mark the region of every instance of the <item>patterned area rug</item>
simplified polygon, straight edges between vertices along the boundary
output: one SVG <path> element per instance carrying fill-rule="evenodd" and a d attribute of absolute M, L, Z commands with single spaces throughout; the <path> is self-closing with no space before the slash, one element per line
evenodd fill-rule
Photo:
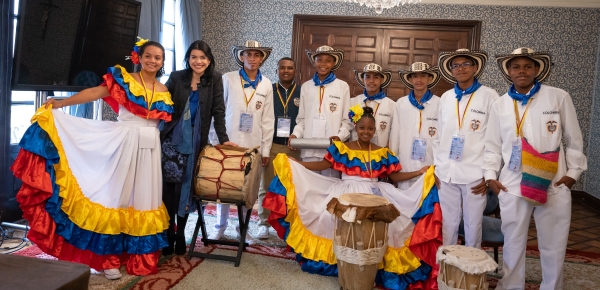
<path fill-rule="evenodd" d="M 219 269 L 218 274 L 224 277 L 235 277 L 246 285 L 245 289 L 281 289 L 279 284 L 267 282 L 282 276 L 267 272 L 257 270 L 253 271 L 245 271 L 241 265 L 238 269 L 230 262 L 226 262 L 210 260 L 206 261 L 196 258 L 188 260 L 181 256 L 161 256 L 159 263 L 159 270 L 157 274 L 144 277 L 132 276 L 125 273 L 123 268 L 123 278 L 112 281 L 105 279 L 103 275 L 92 275 L 90 282 L 90 289 L 102 290 L 107 289 L 131 290 L 146 289 L 158 290 L 165 289 L 216 289 L 214 283 L 211 287 L 206 282 L 205 272 Z M 262 265 L 266 268 L 272 267 L 271 263 L 276 263 L 278 272 L 285 273 L 286 281 L 297 281 L 301 284 L 288 283 L 289 289 L 315 289 L 309 285 L 320 285 L 319 289 L 339 289 L 334 278 L 308 274 L 300 271 L 294 260 L 295 255 L 287 251 L 285 243 L 279 239 L 273 229 L 270 229 L 270 237 L 266 240 L 257 240 L 256 244 L 247 248 L 242 257 L 241 264 Z M 568 250 L 566 257 L 565 270 L 565 289 L 596 289 L 600 282 L 600 254 Z M 538 289 L 541 282 L 541 269 L 538 249 L 527 249 L 527 276 L 526 289 Z M 234 256 L 236 247 L 211 245 L 205 248 L 198 238 L 194 251 L 207 253 L 215 251 Z M 236 239 L 237 211 L 234 206 L 230 211 L 229 225 L 224 238 L 232 240 Z M 42 252 L 37 246 L 33 245 L 14 254 L 45 259 L 56 259 Z M 209 232 L 213 231 L 216 220 L 216 206 L 208 204 L 205 211 L 205 221 Z M 191 214 L 186 229 L 187 242 L 190 243 L 197 220 L 197 214 Z M 502 276 L 502 268 L 496 273 L 492 272 L 488 273 L 488 281 L 492 290 Z M 258 218 L 256 211 L 252 213 L 249 234 L 256 233 Z M 263 285 L 263 287 L 251 288 L 251 285 Z M 493 249 L 485 249 L 491 256 Z M 272 259 L 281 259 L 286 260 L 280 262 Z M 233 286 L 226 289 L 240 289 Z M 223 271 L 231 271 L 224 275 Z M 201 269 L 203 274 L 197 274 Z M 206 264 L 199 268 L 202 263 Z"/>

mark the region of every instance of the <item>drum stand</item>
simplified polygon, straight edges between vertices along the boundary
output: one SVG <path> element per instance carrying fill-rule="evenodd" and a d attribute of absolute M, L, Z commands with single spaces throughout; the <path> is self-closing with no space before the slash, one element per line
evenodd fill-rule
<path fill-rule="evenodd" d="M 246 236 L 252 209 L 252 208 L 247 210 L 246 218 L 244 220 L 242 213 L 242 208 L 245 204 L 244 201 L 235 200 L 221 199 L 217 202 L 223 203 L 234 204 L 238 207 L 238 214 L 240 237 L 239 241 L 227 241 L 208 239 L 208 235 L 206 230 L 206 226 L 203 215 L 203 211 L 201 205 L 203 201 L 209 201 L 216 202 L 217 198 L 209 198 L 197 196 L 193 196 L 199 210 L 198 214 L 198 218 L 189 249 L 188 256 L 188 260 L 194 257 L 213 259 L 234 262 L 234 266 L 238 267 L 240 263 L 242 254 L 245 248 L 248 244 L 245 241 Z M 200 228 L 202 232 L 202 241 L 206 247 L 209 244 L 225 245 L 234 246 L 238 246 L 237 256 L 229 256 L 205 253 L 197 252 L 194 251 L 194 247 L 198 237 L 198 232 Z"/>

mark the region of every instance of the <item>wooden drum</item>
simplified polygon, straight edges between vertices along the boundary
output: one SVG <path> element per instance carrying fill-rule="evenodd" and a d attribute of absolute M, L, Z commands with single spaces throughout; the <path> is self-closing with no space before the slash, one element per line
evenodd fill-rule
<path fill-rule="evenodd" d="M 228 203 L 233 203 L 241 201 L 245 203 L 246 208 L 252 208 L 257 199 L 260 183 L 262 161 L 259 152 L 258 147 L 250 149 L 239 147 L 220 145 L 215 146 L 207 145 L 201 152 L 198 159 L 197 164 L 195 183 L 195 191 L 197 195 L 201 196 L 205 199 Z"/>
<path fill-rule="evenodd" d="M 497 267 L 497 263 L 484 251 L 480 249 L 458 245 L 439 247 L 436 258 L 440 266 L 438 277 L 438 286 L 440 290 L 460 289 L 469 290 L 488 290 L 488 285 L 486 277 L 488 271 L 494 271 Z"/>
<path fill-rule="evenodd" d="M 336 216 L 337 220 L 334 235 L 334 252 L 338 261 L 338 280 L 342 289 L 353 290 L 371 290 L 374 285 L 378 265 L 383 259 L 387 246 L 387 225 L 397 218 L 400 214 L 396 207 L 388 202 L 385 198 L 370 194 L 349 193 L 331 200 L 327 206 L 328 211 Z"/>

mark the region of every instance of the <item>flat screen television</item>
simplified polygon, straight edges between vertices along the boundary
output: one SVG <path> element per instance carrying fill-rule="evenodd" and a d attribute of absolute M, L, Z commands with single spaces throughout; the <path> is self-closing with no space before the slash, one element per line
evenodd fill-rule
<path fill-rule="evenodd" d="M 13 61 L 12 90 L 43 91 L 77 91 L 100 84 L 107 68 L 116 64 L 120 64 L 127 68 L 132 66 L 131 62 L 125 60 L 125 56 L 129 55 L 136 41 L 142 3 L 134 0 L 20 0 L 15 47 L 15 56 Z"/>

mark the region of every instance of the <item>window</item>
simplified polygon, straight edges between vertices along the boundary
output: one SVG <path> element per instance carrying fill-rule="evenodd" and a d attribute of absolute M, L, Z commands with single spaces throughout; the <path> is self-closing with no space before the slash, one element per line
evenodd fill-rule
<path fill-rule="evenodd" d="M 18 143 L 21 139 L 26 130 L 30 124 L 30 120 L 35 111 L 34 101 L 37 93 L 33 91 L 11 91 L 11 124 L 10 122 L 11 129 L 10 144 Z M 13 41 L 13 54 L 14 56 L 14 51 L 16 35 L 16 29 L 18 20 L 19 4 L 19 0 L 14 0 Z"/>
<path fill-rule="evenodd" d="M 169 76 L 172 71 L 176 70 L 175 65 L 175 15 L 176 7 L 175 9 L 176 0 L 165 0 L 163 9 L 161 43 L 165 49 L 165 57 L 164 66 L 165 74 L 159 79 L 162 83 L 166 82 Z"/>

